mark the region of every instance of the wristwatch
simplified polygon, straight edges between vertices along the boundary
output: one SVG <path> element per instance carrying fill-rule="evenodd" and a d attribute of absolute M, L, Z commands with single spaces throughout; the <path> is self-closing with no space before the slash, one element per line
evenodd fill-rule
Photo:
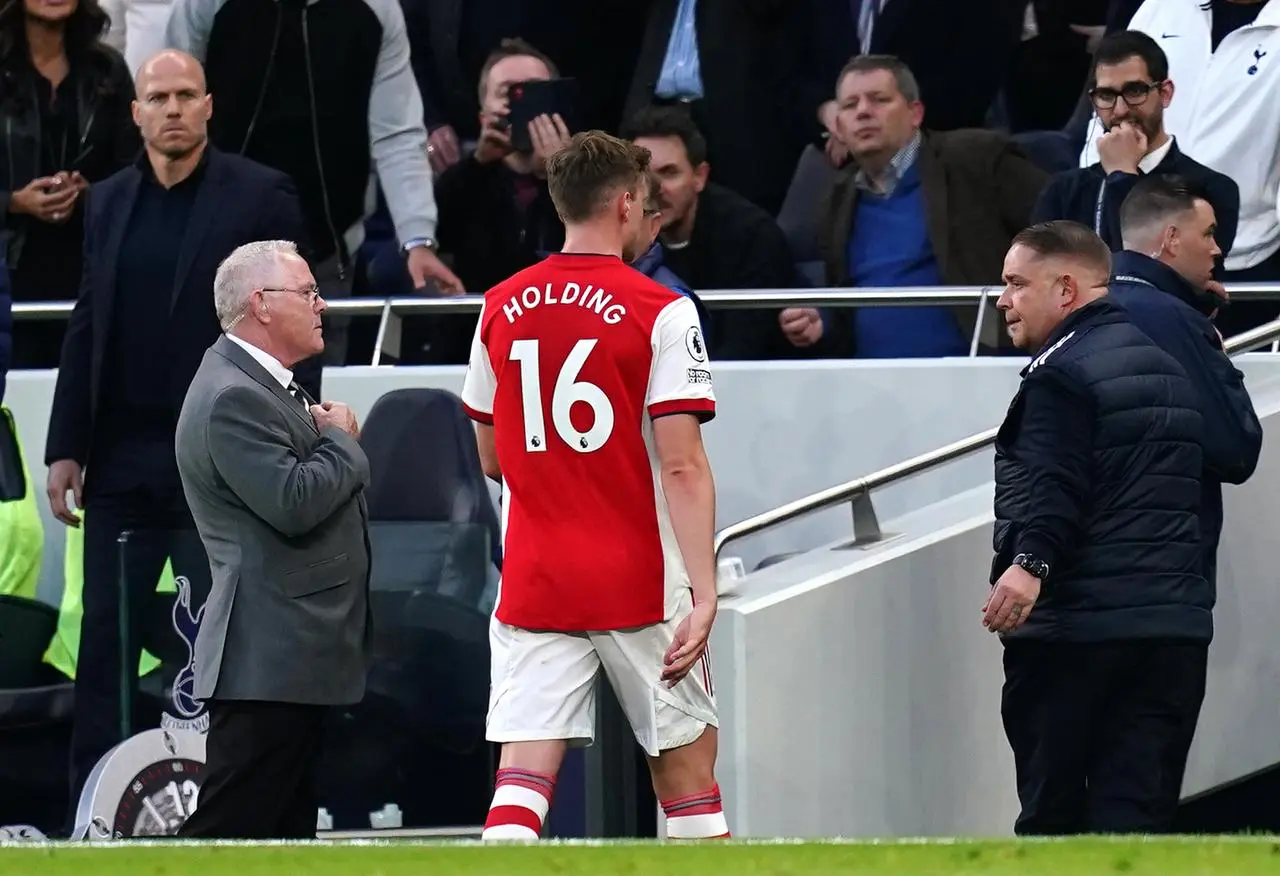
<path fill-rule="evenodd" d="M 1049 573 L 1049 567 L 1047 563 L 1028 553 L 1021 553 L 1013 558 L 1013 564 L 1019 566 L 1035 577 L 1043 582 L 1047 577 Z"/>
<path fill-rule="evenodd" d="M 425 247 L 433 252 L 438 251 L 438 243 L 433 237 L 418 237 L 404 242 L 401 247 L 402 254 L 407 255 L 410 250 L 419 247 Z"/>

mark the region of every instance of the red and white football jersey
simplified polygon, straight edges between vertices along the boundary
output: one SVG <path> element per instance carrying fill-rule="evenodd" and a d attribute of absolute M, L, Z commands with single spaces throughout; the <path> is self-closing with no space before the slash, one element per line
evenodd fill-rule
<path fill-rule="evenodd" d="M 694 414 L 705 422 L 715 415 L 715 402 L 706 351 L 694 302 L 649 279 L 614 256 L 559 253 L 487 291 L 461 396 L 465 409 L 478 422 L 493 425 L 504 486 L 502 507 L 503 571 L 496 615 L 501 622 L 526 629 L 566 631 L 616 630 L 665 621 L 689 581 L 668 514 L 653 443 L 652 418 L 673 414 Z"/>

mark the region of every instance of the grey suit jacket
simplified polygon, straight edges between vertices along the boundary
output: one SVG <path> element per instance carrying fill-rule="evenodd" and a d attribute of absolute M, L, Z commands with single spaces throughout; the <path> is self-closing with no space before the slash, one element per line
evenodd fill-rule
<path fill-rule="evenodd" d="M 212 588 L 195 647 L 195 696 L 200 699 L 249 700 L 328 705 L 352 704 L 363 698 L 370 642 L 369 580 L 370 556 L 364 491 L 371 479 L 367 457 L 356 440 L 334 427 L 318 431 L 310 414 L 248 352 L 223 336 L 206 353 L 185 397 L 176 430 L 177 462 L 186 498 L 210 561 Z"/>

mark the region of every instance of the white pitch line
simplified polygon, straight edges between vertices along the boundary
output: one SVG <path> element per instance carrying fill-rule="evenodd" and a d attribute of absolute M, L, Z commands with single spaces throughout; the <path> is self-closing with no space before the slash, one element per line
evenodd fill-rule
<path fill-rule="evenodd" d="M 991 845 L 1059 845 L 1104 843 L 1121 846 L 1144 845 L 1280 844 L 1280 835 L 1240 835 L 1225 835 L 1039 837 L 1029 838 L 908 837 L 900 838 L 744 838 L 725 841 L 724 846 L 826 846 L 881 847 Z M 358 839 L 348 840 L 169 840 L 155 839 L 142 841 L 121 840 L 92 842 L 40 841 L 0 841 L 0 848 L 42 850 L 94 851 L 218 847 L 272 848 L 281 847 L 447 847 L 484 849 L 513 843 L 489 844 L 473 840 Z M 547 839 L 523 844 L 570 848 L 681 847 L 688 843 L 647 839 Z"/>

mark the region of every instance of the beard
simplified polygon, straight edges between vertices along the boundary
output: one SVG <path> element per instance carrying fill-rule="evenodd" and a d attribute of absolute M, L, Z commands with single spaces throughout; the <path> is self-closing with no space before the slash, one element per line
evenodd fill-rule
<path fill-rule="evenodd" d="M 1158 114 L 1150 117 L 1130 117 L 1106 127 L 1105 131 L 1110 131 L 1120 124 L 1132 124 L 1142 131 L 1149 143 L 1154 141 L 1161 131 L 1162 125 L 1162 115 Z"/>

